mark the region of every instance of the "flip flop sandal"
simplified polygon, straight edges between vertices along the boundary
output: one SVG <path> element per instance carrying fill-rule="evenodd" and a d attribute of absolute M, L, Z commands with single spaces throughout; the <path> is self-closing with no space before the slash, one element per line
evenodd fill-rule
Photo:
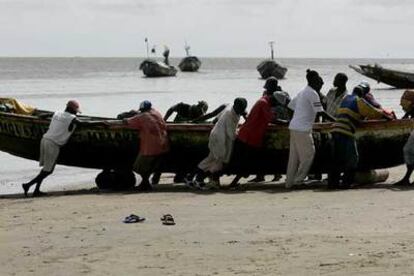
<path fill-rule="evenodd" d="M 166 220 L 167 217 L 172 217 L 172 215 L 170 214 L 165 214 L 159 219 L 162 221 Z"/>
<path fill-rule="evenodd" d="M 140 217 L 136 215 L 132 214 L 131 215 L 124 218 L 123 222 L 126 223 L 137 223 L 145 221 L 145 218 L 144 217 Z"/>
<path fill-rule="evenodd" d="M 164 215 L 164 217 L 160 220 L 162 220 L 162 224 L 165 225 L 175 225 L 175 222 L 173 217 L 172 216 L 172 215 L 167 214 L 169 215 Z"/>

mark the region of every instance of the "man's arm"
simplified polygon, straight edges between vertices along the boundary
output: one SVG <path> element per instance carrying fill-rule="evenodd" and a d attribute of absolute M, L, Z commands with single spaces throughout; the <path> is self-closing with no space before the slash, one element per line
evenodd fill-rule
<path fill-rule="evenodd" d="M 273 120 L 272 119 L 272 124 L 280 124 L 285 125 L 289 124 L 289 121 L 287 120 L 277 119 L 277 118 Z"/>
<path fill-rule="evenodd" d="M 69 131 L 71 131 L 76 127 L 82 127 L 101 126 L 118 125 L 116 124 L 123 125 L 123 120 L 99 121 L 81 121 L 77 118 L 74 118 L 68 128 Z"/>
<path fill-rule="evenodd" d="M 53 113 L 40 113 L 42 114 L 38 114 L 37 116 L 42 119 L 47 119 L 53 116 Z"/>
<path fill-rule="evenodd" d="M 213 111 L 198 118 L 191 121 L 193 123 L 202 122 L 214 117 L 221 113 L 226 107 L 228 105 L 224 104 L 220 106 Z"/>
<path fill-rule="evenodd" d="M 176 112 L 179 104 L 177 104 L 169 108 L 164 116 L 164 121 L 167 121 L 170 116 L 171 116 L 173 112 Z"/>
<path fill-rule="evenodd" d="M 388 120 L 392 120 L 395 119 L 383 113 L 382 110 L 376 108 L 370 104 L 364 99 L 360 98 L 357 103 L 360 114 L 365 118 L 369 120 L 384 119 Z"/>
<path fill-rule="evenodd" d="M 323 111 L 319 111 L 317 114 L 318 118 L 319 116 L 321 117 L 327 121 L 330 121 L 335 122 L 336 120 L 336 118 L 327 113 L 324 109 Z"/>

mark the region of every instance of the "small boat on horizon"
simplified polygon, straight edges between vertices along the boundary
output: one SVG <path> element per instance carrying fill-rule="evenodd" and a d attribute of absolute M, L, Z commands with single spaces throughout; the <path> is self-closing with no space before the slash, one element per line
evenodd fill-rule
<path fill-rule="evenodd" d="M 271 41 L 269 43 L 271 51 L 271 59 L 267 59 L 261 62 L 257 67 L 257 69 L 263 79 L 266 79 L 272 76 L 276 77 L 277 79 L 281 79 L 285 78 L 285 76 L 288 70 L 287 68 L 277 63 L 274 59 L 274 51 L 273 47 L 274 43 L 275 42 Z"/>
<path fill-rule="evenodd" d="M 394 87 L 403 89 L 414 88 L 414 73 L 409 72 L 405 72 L 391 69 L 387 69 L 378 64 L 372 65 L 359 65 L 355 66 L 353 65 L 349 65 L 350 68 L 363 75 L 370 78 L 376 80 L 379 84 L 380 82 Z"/>
<path fill-rule="evenodd" d="M 139 69 L 143 71 L 143 72 L 146 77 L 171 77 L 176 76 L 177 73 L 177 69 L 173 66 L 169 65 L 169 55 L 170 51 L 168 47 L 166 45 L 163 54 L 164 58 L 164 62 L 158 61 L 156 59 L 150 58 L 149 57 L 148 39 L 146 37 L 145 41 L 147 46 L 147 59 L 146 59 L 140 64 Z M 155 53 L 155 48 L 153 47 L 151 51 L 153 53 Z"/>
<path fill-rule="evenodd" d="M 186 44 L 185 45 L 186 57 L 183 58 L 180 62 L 178 66 L 182 72 L 197 72 L 201 65 L 201 61 L 195 56 L 191 56 L 189 52 L 190 48 L 191 47 Z"/>
<path fill-rule="evenodd" d="M 158 61 L 154 59 L 145 59 L 140 65 L 139 69 L 143 71 L 144 75 L 147 77 L 171 77 L 176 76 L 177 72 L 177 69 L 173 66 L 168 65 L 164 62 Z"/>

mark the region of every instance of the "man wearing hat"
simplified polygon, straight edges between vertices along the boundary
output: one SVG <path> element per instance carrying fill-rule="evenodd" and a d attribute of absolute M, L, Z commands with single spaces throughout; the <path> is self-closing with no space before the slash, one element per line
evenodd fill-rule
<path fill-rule="evenodd" d="M 66 109 L 62 111 L 55 112 L 52 117 L 48 130 L 42 137 L 40 145 L 40 152 L 39 165 L 43 167 L 38 175 L 28 183 L 22 184 L 22 187 L 26 197 L 31 185 L 37 184 L 33 193 L 33 197 L 45 195 L 46 194 L 39 190 L 43 180 L 52 173 L 57 161 L 61 147 L 65 145 L 71 136 L 79 122 L 76 118 L 76 116 L 80 111 L 80 104 L 75 100 L 71 100 L 67 102 Z"/>
<path fill-rule="evenodd" d="M 248 171 L 253 166 L 255 158 L 258 158 L 258 154 L 262 147 L 263 140 L 269 124 L 279 120 L 275 120 L 275 115 L 272 111 L 272 107 L 276 106 L 276 100 L 273 94 L 280 89 L 276 78 L 270 76 L 266 81 L 264 86 L 265 90 L 262 97 L 255 103 L 247 117 L 246 121 L 240 128 L 234 144 L 234 153 L 232 159 L 234 167 L 241 172 Z M 235 187 L 239 186 L 239 180 L 243 177 L 248 177 L 247 173 L 242 174 L 238 174 L 233 180 L 230 185 L 230 187 Z M 260 168 L 252 168 L 256 170 Z M 259 171 L 259 176 L 262 174 Z"/>
<path fill-rule="evenodd" d="M 393 119 L 390 117 L 385 115 L 380 109 L 376 108 L 367 102 L 363 97 L 365 92 L 363 88 L 359 85 L 354 88 L 352 95 L 346 95 L 343 99 L 337 111 L 336 115 L 337 121 L 333 124 L 332 135 L 332 157 L 331 167 L 328 176 L 328 188 L 350 188 L 353 183 L 355 173 L 359 159 L 358 150 L 355 137 L 355 132 L 360 122 L 366 119 Z"/>
<path fill-rule="evenodd" d="M 286 123 L 290 121 L 292 117 L 293 112 L 287 107 L 291 99 L 288 93 L 282 90 L 282 88 L 278 85 L 278 81 L 274 76 L 267 78 L 264 86 L 265 90 L 263 93 L 263 96 L 270 96 L 275 99 L 273 99 L 273 104 L 271 110 L 273 114 L 273 123 Z M 250 183 L 257 183 L 265 181 L 265 175 L 262 173 L 258 173 L 256 177 L 248 181 Z M 281 174 L 274 174 L 273 181 L 277 181 L 281 178 Z"/>
<path fill-rule="evenodd" d="M 313 124 L 317 115 L 320 115 L 324 117 L 328 120 L 335 121 L 335 119 L 324 111 L 318 93 L 323 85 L 323 80 L 316 71 L 308 69 L 306 77 L 308 85 L 298 93 L 296 97 L 290 102 L 289 106 L 294 112 L 293 117 L 289 124 L 290 138 L 290 146 L 289 157 L 285 188 L 291 188 L 292 186 L 301 184 L 307 176 L 313 162 L 315 152 L 315 148 L 312 133 Z"/>
<path fill-rule="evenodd" d="M 133 166 L 133 170 L 141 176 L 142 180 L 138 188 L 141 191 L 151 190 L 152 186 L 149 181 L 150 175 L 156 171 L 160 165 L 163 155 L 169 151 L 169 144 L 166 124 L 159 112 L 153 108 L 150 101 L 144 100 L 146 101 L 141 102 L 139 108 L 139 112 L 136 116 L 119 121 L 110 121 L 106 123 L 110 126 L 124 126 L 139 131 L 139 152 Z"/>

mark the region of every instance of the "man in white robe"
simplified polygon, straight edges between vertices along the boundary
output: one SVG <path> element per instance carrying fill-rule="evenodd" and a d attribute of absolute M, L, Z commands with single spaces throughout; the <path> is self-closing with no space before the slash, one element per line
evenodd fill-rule
<path fill-rule="evenodd" d="M 194 185 L 201 188 L 204 187 L 204 178 L 207 176 L 211 176 L 211 183 L 217 185 L 219 184 L 219 176 L 225 164 L 229 163 L 239 121 L 241 115 L 245 114 L 247 105 L 246 99 L 242 98 L 236 98 L 232 107 L 224 110 L 210 133 L 208 146 L 210 151 L 207 157 L 199 163 Z"/>

